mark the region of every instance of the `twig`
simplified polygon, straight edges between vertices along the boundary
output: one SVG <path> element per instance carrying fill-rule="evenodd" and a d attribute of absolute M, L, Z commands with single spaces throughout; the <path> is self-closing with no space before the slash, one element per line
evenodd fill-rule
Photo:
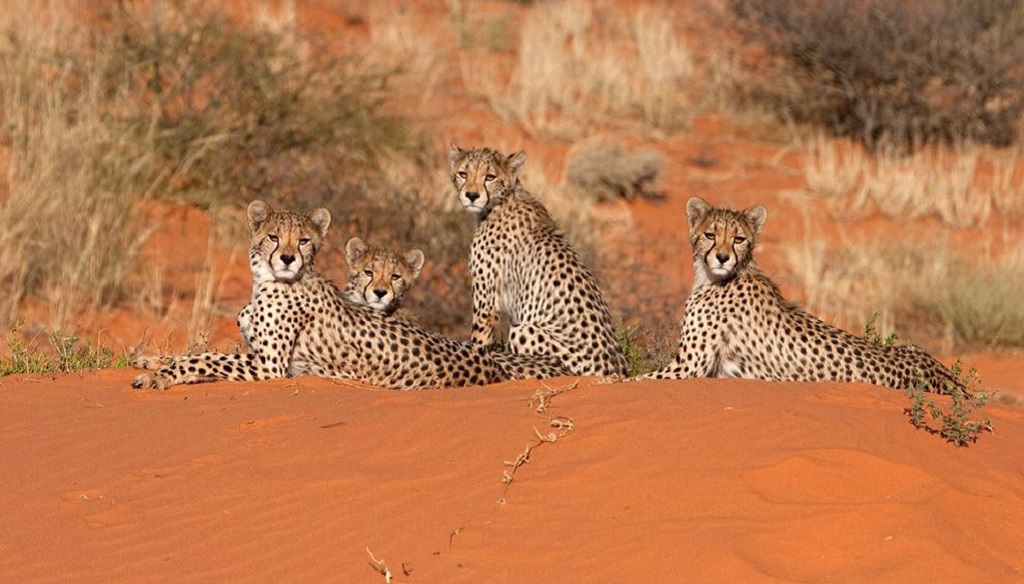
<path fill-rule="evenodd" d="M 392 581 L 393 577 L 384 560 L 377 560 L 367 546 L 366 550 L 371 560 L 369 563 L 376 571 L 383 575 L 386 583 L 390 583 Z"/>

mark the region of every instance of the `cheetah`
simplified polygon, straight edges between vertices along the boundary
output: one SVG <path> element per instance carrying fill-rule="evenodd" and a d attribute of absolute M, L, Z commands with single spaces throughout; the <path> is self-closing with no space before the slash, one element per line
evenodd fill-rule
<path fill-rule="evenodd" d="M 377 246 L 369 246 L 360 238 L 354 237 L 346 244 L 346 255 L 349 269 L 348 281 L 343 293 L 355 304 L 364 304 L 386 315 L 398 315 L 407 319 L 412 319 L 400 306 L 402 298 L 419 276 L 425 260 L 424 253 L 416 248 L 401 254 L 391 249 Z"/>
<path fill-rule="evenodd" d="M 249 319 L 252 352 L 239 354 L 206 353 L 159 358 L 139 357 L 132 365 L 151 370 L 134 378 L 133 387 L 163 389 L 177 384 L 221 380 L 249 381 L 303 375 L 356 380 L 388 388 L 404 389 L 477 385 L 533 376 L 539 372 L 545 377 L 564 375 L 568 372 L 553 360 L 523 359 L 513 355 L 494 356 L 483 347 L 442 337 L 348 300 L 335 284 L 319 275 L 313 267 L 316 252 L 330 225 L 330 213 L 324 208 L 304 214 L 286 210 L 274 210 L 260 200 L 250 203 L 247 213 L 250 230 L 250 263 L 256 288 Z"/>
<path fill-rule="evenodd" d="M 424 253 L 416 248 L 401 255 L 390 249 L 376 246 L 370 247 L 360 238 L 354 237 L 346 244 L 346 255 L 349 268 L 348 281 L 344 289 L 345 296 L 354 303 L 365 305 L 386 315 L 401 318 L 413 324 L 418 324 L 412 314 L 400 308 L 402 298 L 417 278 L 424 263 Z M 251 322 L 252 300 L 238 314 L 237 323 L 246 346 L 251 349 Z M 253 281 L 253 300 L 261 282 Z"/>
<path fill-rule="evenodd" d="M 923 386 L 932 391 L 943 392 L 954 386 L 963 389 L 963 384 L 942 365 L 922 349 L 913 345 L 883 346 L 834 327 L 785 300 L 772 280 L 759 269 L 751 256 L 768 214 L 761 204 L 742 211 L 713 207 L 700 198 L 691 198 L 686 208 L 696 276 L 693 289 L 685 304 L 681 336 L 675 360 L 663 369 L 643 376 L 649 378 L 728 377 L 785 381 L 835 381 L 864 382 L 901 389 Z"/>
<path fill-rule="evenodd" d="M 507 156 L 490 148 L 464 150 L 453 144 L 450 148 L 451 180 L 464 207 L 477 217 L 477 225 L 470 249 L 470 265 L 473 299 L 472 342 L 485 346 L 493 344 L 496 324 L 504 316 L 509 327 L 508 346 L 514 354 L 553 355 L 575 375 L 625 376 L 626 360 L 617 344 L 606 303 L 594 277 L 543 205 L 524 188 L 518 177 L 527 157 L 522 150 Z"/>

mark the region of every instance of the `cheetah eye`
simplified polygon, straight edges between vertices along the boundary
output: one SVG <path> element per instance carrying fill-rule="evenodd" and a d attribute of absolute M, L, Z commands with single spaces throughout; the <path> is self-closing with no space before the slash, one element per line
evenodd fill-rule
<path fill-rule="evenodd" d="M 271 242 L 276 243 L 280 240 L 277 234 L 272 233 L 267 235 L 267 237 Z"/>
<path fill-rule="evenodd" d="M 468 177 L 468 173 L 464 171 L 459 171 L 457 174 L 457 176 L 463 179 L 467 179 Z"/>
<path fill-rule="evenodd" d="M 736 244 L 740 244 L 744 243 L 747 239 L 745 236 L 735 236 L 732 241 Z"/>
<path fill-rule="evenodd" d="M 397 273 L 393 273 L 391 276 L 391 280 L 394 281 L 400 280 L 401 279 L 401 275 Z"/>
<path fill-rule="evenodd" d="M 487 174 L 485 177 L 485 182 L 490 182 L 496 179 L 496 175 L 492 174 Z"/>
<path fill-rule="evenodd" d="M 704 233 L 705 238 L 711 241 L 715 241 L 715 233 L 710 231 Z"/>
<path fill-rule="evenodd" d="M 365 275 L 372 278 L 374 274 L 374 272 L 373 271 L 369 269 L 366 269 L 362 271 Z"/>
<path fill-rule="evenodd" d="M 307 237 L 304 237 L 299 239 L 298 243 L 300 244 L 298 245 L 308 245 L 311 241 L 311 239 Z"/>

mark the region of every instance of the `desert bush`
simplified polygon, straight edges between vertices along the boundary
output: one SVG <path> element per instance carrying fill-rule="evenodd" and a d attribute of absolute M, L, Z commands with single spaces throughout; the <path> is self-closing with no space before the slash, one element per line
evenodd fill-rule
<path fill-rule="evenodd" d="M 605 140 L 588 140 L 573 148 L 567 156 L 564 175 L 567 186 L 586 198 L 600 202 L 623 199 L 628 200 L 636 198 L 655 198 L 659 196 L 658 185 L 665 158 L 659 151 L 649 149 L 627 154 L 621 143 Z"/>
<path fill-rule="evenodd" d="M 106 26 L 116 33 L 111 75 L 136 94 L 146 107 L 141 109 L 161 172 L 166 176 L 165 192 L 207 206 L 218 201 L 245 201 L 258 197 L 298 203 L 321 203 L 338 199 L 379 172 L 380 160 L 411 145 L 409 126 L 398 116 L 385 114 L 383 104 L 391 72 L 372 69 L 356 54 L 338 55 L 326 48 L 326 38 L 311 32 L 280 33 L 268 28 L 235 24 L 223 14 L 200 8 L 196 3 L 182 1 L 163 3 L 163 11 L 156 15 L 129 3 L 110 13 Z"/>
<path fill-rule="evenodd" d="M 823 126 L 838 135 L 852 137 L 873 150 L 883 138 L 906 147 L 916 140 L 933 141 L 969 140 L 1004 145 L 1015 141 L 1024 104 L 1024 71 L 1018 66 L 1024 53 L 1024 4 L 1016 0 L 763 0 L 727 0 L 733 25 L 752 48 L 746 62 L 759 71 L 762 81 L 747 90 L 786 117 Z"/>
<path fill-rule="evenodd" d="M 946 390 L 949 396 L 948 407 L 943 407 L 944 403 L 936 404 L 935 400 L 921 388 L 907 388 L 906 393 L 913 403 L 903 410 L 913 426 L 939 436 L 958 447 L 963 447 L 976 441 L 981 432 L 993 432 L 992 421 L 986 416 L 979 417 L 990 397 L 988 393 L 973 391 L 978 382 L 974 369 L 964 374 L 959 360 L 952 368 L 952 373 L 964 383 L 964 388 L 949 384 Z"/>

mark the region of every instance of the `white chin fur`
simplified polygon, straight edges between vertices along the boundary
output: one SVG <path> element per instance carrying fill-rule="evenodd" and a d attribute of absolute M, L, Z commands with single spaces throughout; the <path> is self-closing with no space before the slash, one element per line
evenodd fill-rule
<path fill-rule="evenodd" d="M 275 279 L 279 281 L 292 281 L 296 278 L 297 274 L 297 270 L 287 269 L 277 270 L 274 273 Z"/>

